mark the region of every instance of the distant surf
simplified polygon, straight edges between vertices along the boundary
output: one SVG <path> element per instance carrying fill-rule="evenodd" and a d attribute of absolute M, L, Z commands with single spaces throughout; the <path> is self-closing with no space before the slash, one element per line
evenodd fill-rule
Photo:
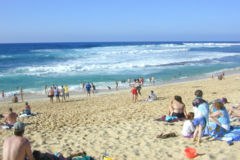
<path fill-rule="evenodd" d="M 223 70 L 236 68 L 240 67 L 240 42 L 107 42 L 92 43 L 43 43 L 21 44 L 0 44 L 0 89 L 10 93 L 14 92 L 18 87 L 22 87 L 25 91 L 32 92 L 42 92 L 44 84 L 50 86 L 53 84 L 60 85 L 68 84 L 71 90 L 80 90 L 80 83 L 89 81 L 95 83 L 97 88 L 106 88 L 106 86 L 114 86 L 114 82 L 124 80 L 142 77 L 146 79 L 150 77 L 154 76 L 158 83 L 163 83 L 175 79 L 189 78 L 201 75 L 211 74 Z M 122 84 L 122 88 L 128 85 Z"/>

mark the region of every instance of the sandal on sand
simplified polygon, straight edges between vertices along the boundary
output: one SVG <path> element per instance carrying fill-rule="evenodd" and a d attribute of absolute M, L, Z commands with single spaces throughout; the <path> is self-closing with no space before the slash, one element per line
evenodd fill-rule
<path fill-rule="evenodd" d="M 162 134 L 158 135 L 157 138 L 160 138 L 165 139 L 171 137 L 176 137 L 177 136 L 173 131 L 172 133 Z"/>

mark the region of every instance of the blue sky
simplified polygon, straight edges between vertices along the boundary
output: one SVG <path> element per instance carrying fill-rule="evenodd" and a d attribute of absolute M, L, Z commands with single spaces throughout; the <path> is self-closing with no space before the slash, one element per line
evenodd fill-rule
<path fill-rule="evenodd" d="M 240 1 L 238 0 L 36 0 L 0 0 L 0 43 L 19 42 L 79 42 L 102 41 L 216 41 L 240 41 Z"/>

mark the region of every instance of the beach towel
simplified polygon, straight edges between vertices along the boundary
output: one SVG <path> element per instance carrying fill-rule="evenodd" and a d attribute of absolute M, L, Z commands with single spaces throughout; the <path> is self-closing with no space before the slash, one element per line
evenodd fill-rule
<path fill-rule="evenodd" d="M 238 126 L 231 126 L 231 128 L 227 133 L 225 130 L 225 133 L 221 133 L 221 136 L 218 136 L 218 134 L 211 134 L 209 135 L 216 139 L 219 140 L 227 141 L 228 143 L 234 141 L 240 141 L 240 127 Z M 221 132 L 221 129 L 219 129 L 218 132 Z M 210 125 L 212 125 L 211 122 Z"/>
<path fill-rule="evenodd" d="M 176 122 L 186 120 L 186 118 L 178 118 L 174 116 L 164 116 L 162 117 L 154 120 L 159 121 L 172 122 Z"/>
<path fill-rule="evenodd" d="M 38 113 L 32 113 L 30 114 L 21 114 L 17 117 L 21 118 L 24 118 L 38 115 Z"/>
<path fill-rule="evenodd" d="M 1 125 L 2 129 L 7 129 L 5 130 L 10 129 L 14 126 L 12 125 L 2 125 L 2 127 Z"/>

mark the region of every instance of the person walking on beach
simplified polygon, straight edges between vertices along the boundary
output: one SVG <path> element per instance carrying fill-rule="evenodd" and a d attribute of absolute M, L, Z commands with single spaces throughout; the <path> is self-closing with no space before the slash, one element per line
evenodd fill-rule
<path fill-rule="evenodd" d="M 47 94 L 47 85 L 45 85 L 44 88 L 44 93 Z"/>
<path fill-rule="evenodd" d="M 53 103 L 54 92 L 53 87 L 51 87 L 48 92 L 48 97 L 50 98 L 50 102 Z"/>
<path fill-rule="evenodd" d="M 138 79 L 135 81 L 136 85 L 137 92 L 141 97 L 141 84 Z"/>
<path fill-rule="evenodd" d="M 118 81 L 115 82 L 116 86 L 116 90 L 118 90 Z"/>
<path fill-rule="evenodd" d="M 85 86 L 84 82 L 81 83 L 82 91 L 85 92 Z"/>
<path fill-rule="evenodd" d="M 23 89 L 21 87 L 19 90 L 22 102 L 23 102 Z"/>
<path fill-rule="evenodd" d="M 131 89 L 132 97 L 132 101 L 135 103 L 137 99 L 138 94 L 137 91 L 137 90 L 135 86 L 132 86 L 132 91 Z"/>
<path fill-rule="evenodd" d="M 29 140 L 23 137 L 24 132 L 24 128 L 25 126 L 23 122 L 18 122 L 14 124 L 14 136 L 11 137 L 4 140 L 3 147 L 3 160 L 23 160 L 27 159 L 29 160 L 33 160 L 33 154 L 32 156 L 31 146 Z"/>
<path fill-rule="evenodd" d="M 65 102 L 65 90 L 63 84 L 61 89 L 60 90 L 60 94 L 62 103 L 64 100 Z"/>
<path fill-rule="evenodd" d="M 93 95 L 96 91 L 96 88 L 94 84 L 92 83 L 91 82 L 92 91 Z"/>
<path fill-rule="evenodd" d="M 5 94 L 3 89 L 2 91 L 2 96 L 3 102 L 5 99 Z"/>
<path fill-rule="evenodd" d="M 152 84 L 155 85 L 155 77 L 152 77 L 151 80 L 152 80 Z"/>
<path fill-rule="evenodd" d="M 68 99 L 69 101 L 69 92 L 68 85 L 65 85 L 64 89 L 65 93 L 66 101 Z"/>
<path fill-rule="evenodd" d="M 56 102 L 60 102 L 59 95 L 60 97 L 60 92 L 58 88 L 58 86 L 56 86 L 54 90 L 56 98 Z"/>
<path fill-rule="evenodd" d="M 90 82 L 88 82 L 85 87 L 87 92 L 87 96 L 90 96 L 91 91 L 91 87 Z"/>

